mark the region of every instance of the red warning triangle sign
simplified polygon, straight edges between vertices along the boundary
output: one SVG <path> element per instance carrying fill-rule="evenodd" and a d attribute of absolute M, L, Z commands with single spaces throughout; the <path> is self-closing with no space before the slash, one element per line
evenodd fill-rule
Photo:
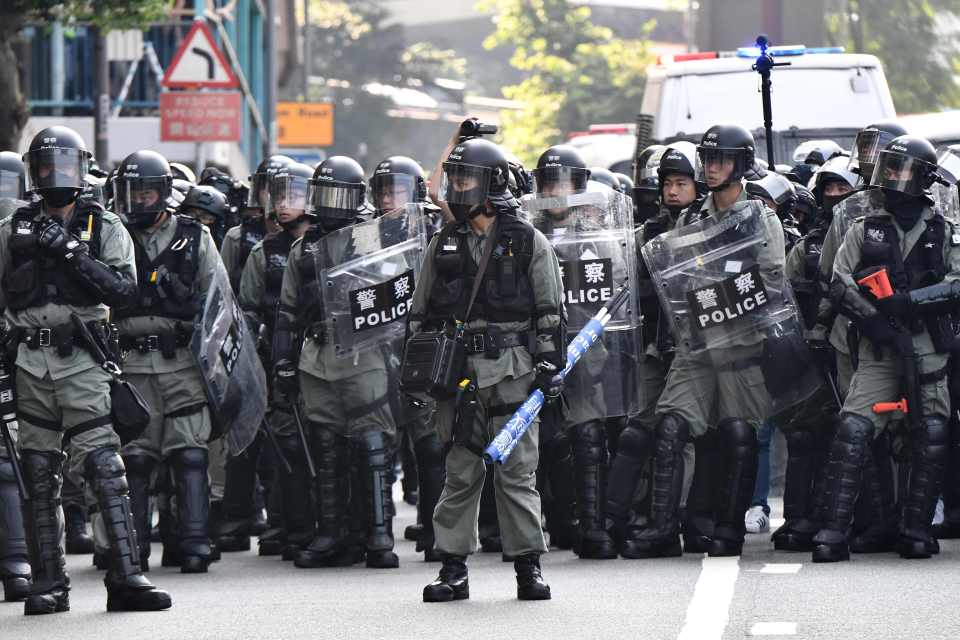
<path fill-rule="evenodd" d="M 196 20 L 181 43 L 165 73 L 161 83 L 165 88 L 214 88 L 233 89 L 239 87 L 239 81 L 217 45 L 209 27 L 203 20 Z"/>

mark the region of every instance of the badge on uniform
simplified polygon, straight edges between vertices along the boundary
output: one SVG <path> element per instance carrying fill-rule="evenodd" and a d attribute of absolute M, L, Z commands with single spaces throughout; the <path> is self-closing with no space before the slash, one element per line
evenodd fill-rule
<path fill-rule="evenodd" d="M 960 233 L 954 233 L 951 237 L 951 246 L 960 246 Z"/>
<path fill-rule="evenodd" d="M 867 236 L 871 239 L 877 242 L 883 242 L 885 238 L 884 230 L 873 228 L 867 230 Z"/>

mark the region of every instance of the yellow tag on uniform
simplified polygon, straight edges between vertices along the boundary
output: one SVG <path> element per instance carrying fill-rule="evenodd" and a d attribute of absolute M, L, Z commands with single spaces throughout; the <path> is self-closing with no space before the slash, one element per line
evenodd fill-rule
<path fill-rule="evenodd" d="M 89 242 L 92 237 L 93 220 L 93 216 L 91 213 L 88 217 L 88 221 L 86 229 L 82 230 L 80 236 L 80 240 L 85 242 Z"/>
<path fill-rule="evenodd" d="M 150 283 L 152 284 L 156 284 L 157 280 L 157 271 L 155 270 L 151 272 L 150 277 Z"/>

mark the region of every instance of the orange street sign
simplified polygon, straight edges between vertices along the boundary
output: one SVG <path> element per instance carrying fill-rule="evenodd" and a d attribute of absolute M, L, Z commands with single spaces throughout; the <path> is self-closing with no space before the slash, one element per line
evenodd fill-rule
<path fill-rule="evenodd" d="M 329 103 L 278 102 L 276 112 L 278 131 L 278 146 L 306 147 L 315 146 L 332 146 L 334 139 L 334 105 Z"/>

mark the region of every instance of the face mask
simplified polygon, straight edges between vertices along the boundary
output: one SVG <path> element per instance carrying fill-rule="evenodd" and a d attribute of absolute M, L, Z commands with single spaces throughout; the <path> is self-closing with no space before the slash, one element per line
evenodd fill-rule
<path fill-rule="evenodd" d="M 282 228 L 286 230 L 291 230 L 296 228 L 306 221 L 304 214 L 286 222 L 281 222 L 279 223 Z"/>
<path fill-rule="evenodd" d="M 43 199 L 48 206 L 56 208 L 62 208 L 68 206 L 76 200 L 78 193 L 77 189 L 65 188 L 52 188 L 45 189 L 40 192 Z"/>
<path fill-rule="evenodd" d="M 471 218 L 476 217 L 483 209 L 478 205 L 458 203 L 447 203 L 455 219 L 459 222 L 464 222 Z"/>
<path fill-rule="evenodd" d="M 925 204 L 923 199 L 896 191 L 884 189 L 885 201 L 885 207 L 894 217 L 900 226 L 905 230 L 912 229 L 921 218 Z"/>
<path fill-rule="evenodd" d="M 847 196 L 830 196 L 824 195 L 822 198 L 822 209 L 824 214 L 828 219 L 832 219 L 834 207 Z"/>

